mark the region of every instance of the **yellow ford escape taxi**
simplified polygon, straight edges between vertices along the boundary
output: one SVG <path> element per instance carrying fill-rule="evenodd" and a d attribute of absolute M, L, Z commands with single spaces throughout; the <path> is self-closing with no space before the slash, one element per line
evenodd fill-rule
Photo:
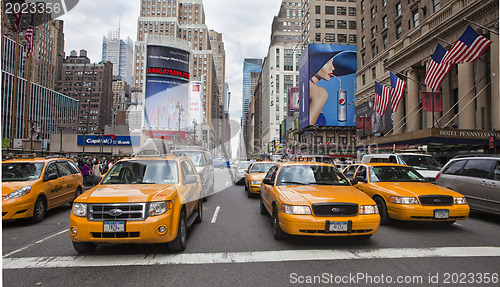
<path fill-rule="evenodd" d="M 75 250 L 81 253 L 91 252 L 95 249 L 97 244 L 150 243 L 168 243 L 169 248 L 173 251 L 182 251 L 186 248 L 187 230 L 193 223 L 200 223 L 202 219 L 202 190 L 199 177 L 192 162 L 188 157 L 152 153 L 144 153 L 133 158 L 117 161 L 98 185 L 84 193 L 75 200 L 70 218 L 69 232 Z"/>
<path fill-rule="evenodd" d="M 344 169 L 344 175 L 350 179 L 354 178 L 358 183 L 354 186 L 375 200 L 379 209 L 382 224 L 388 224 L 393 219 L 407 221 L 438 221 L 451 224 L 458 220 L 464 220 L 468 217 L 470 209 L 463 195 L 452 190 L 432 184 L 411 167 L 403 165 L 387 163 L 367 163 L 350 165 Z"/>
<path fill-rule="evenodd" d="M 353 187 L 340 171 L 332 165 L 312 162 L 291 162 L 289 163 L 280 163 L 272 167 L 266 175 L 261 186 L 260 209 L 261 215 L 270 214 L 272 218 L 274 239 L 280 239 L 285 238 L 287 234 L 298 235 L 325 236 L 357 236 L 368 238 L 378 231 L 380 218 L 376 204 L 370 197 Z"/>
<path fill-rule="evenodd" d="M 61 158 L 56 156 L 52 156 L 45 158 L 36 158 L 31 155 L 20 155 L 18 159 L 10 159 L 2 162 L 2 220 L 5 221 L 24 218 L 28 218 L 33 222 L 39 222 L 43 220 L 47 211 L 54 208 L 71 202 L 83 192 L 83 178 L 78 168 L 74 162 L 66 158 Z"/>
<path fill-rule="evenodd" d="M 260 186 L 264 177 L 271 167 L 276 164 L 276 162 L 264 161 L 259 162 L 255 162 L 251 164 L 244 176 L 245 184 L 245 189 L 248 193 L 248 197 L 252 197 L 255 194 L 260 194 Z"/>

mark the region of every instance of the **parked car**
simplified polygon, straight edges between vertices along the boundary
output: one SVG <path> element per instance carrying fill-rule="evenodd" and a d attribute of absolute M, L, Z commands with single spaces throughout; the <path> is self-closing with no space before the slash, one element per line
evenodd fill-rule
<path fill-rule="evenodd" d="M 178 150 L 173 150 L 172 153 L 178 156 L 186 156 L 190 158 L 194 164 L 197 172 L 200 176 L 205 200 L 206 200 L 207 196 L 214 193 L 214 167 L 212 158 L 209 152 L 199 149 L 180 149 Z"/>
<path fill-rule="evenodd" d="M 441 166 L 432 156 L 427 154 L 409 153 L 395 153 L 391 154 L 370 154 L 364 155 L 361 161 L 363 163 L 373 163 L 380 162 L 393 163 L 405 165 L 410 166 L 416 170 L 425 178 L 430 182 L 434 183 L 437 174 L 441 168 Z"/>
<path fill-rule="evenodd" d="M 379 228 L 380 218 L 376 204 L 370 197 L 353 187 L 349 181 L 336 167 L 322 163 L 300 162 L 291 162 L 287 163 L 280 163 L 272 167 L 266 175 L 260 188 L 260 214 L 269 214 L 272 218 L 274 239 L 282 239 L 288 234 L 314 236 L 357 236 L 367 238 L 371 237 Z"/>
<path fill-rule="evenodd" d="M 379 209 L 382 224 L 388 224 L 392 219 L 408 221 L 435 221 L 444 222 L 451 224 L 458 220 L 465 220 L 469 214 L 469 207 L 464 196 L 458 192 L 430 183 L 412 167 L 397 164 L 387 163 L 366 163 L 364 164 L 354 164 L 347 167 L 343 172 L 346 177 L 355 181 L 355 187 L 364 192 L 376 202 Z"/>
<path fill-rule="evenodd" d="M 249 167 L 252 163 L 254 161 L 239 161 L 235 167 L 234 171 L 235 179 L 235 184 L 240 185 L 244 183 L 244 177 Z"/>
<path fill-rule="evenodd" d="M 28 218 L 33 222 L 41 222 L 45 217 L 47 210 L 72 202 L 84 190 L 82 174 L 75 163 L 69 159 L 58 157 L 36 158 L 33 156 L 26 156 L 23 158 L 6 160 L 2 162 L 2 220 L 11 220 L 23 218 Z"/>
<path fill-rule="evenodd" d="M 200 223 L 202 219 L 202 189 L 199 176 L 191 160 L 187 157 L 149 153 L 143 154 L 139 153 L 136 157 L 117 161 L 99 184 L 81 195 L 75 200 L 70 217 L 69 232 L 75 250 L 80 253 L 91 252 L 96 249 L 97 244 L 154 243 L 168 243 L 168 247 L 173 251 L 182 251 L 186 248 L 187 230 L 193 223 Z"/>
<path fill-rule="evenodd" d="M 264 177 L 272 166 L 276 165 L 276 162 L 270 161 L 258 161 L 260 162 L 255 162 L 251 164 L 244 176 L 245 184 L 245 189 L 248 193 L 248 197 L 251 197 L 256 194 L 260 194 L 260 186 Z"/>
<path fill-rule="evenodd" d="M 436 178 L 436 184 L 456 191 L 464 195 L 467 199 L 468 203 L 472 209 L 491 213 L 500 214 L 500 157 L 493 155 L 478 155 L 476 156 L 460 156 L 452 159 L 441 169 Z"/>

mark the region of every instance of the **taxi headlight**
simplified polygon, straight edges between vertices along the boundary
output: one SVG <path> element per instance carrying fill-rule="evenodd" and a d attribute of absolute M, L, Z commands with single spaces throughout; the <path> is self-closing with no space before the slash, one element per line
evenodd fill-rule
<path fill-rule="evenodd" d="M 261 183 L 261 181 L 257 180 L 254 180 L 250 181 L 250 184 L 253 185 L 260 185 Z"/>
<path fill-rule="evenodd" d="M 282 212 L 287 214 L 304 215 L 311 215 L 311 211 L 309 206 L 296 206 L 284 204 L 281 205 L 281 210 Z"/>
<path fill-rule="evenodd" d="M 158 216 L 163 214 L 167 212 L 171 207 L 171 201 L 164 201 L 160 202 L 151 202 L 149 205 L 148 215 L 151 216 Z"/>
<path fill-rule="evenodd" d="M 391 196 L 388 200 L 392 203 L 410 205 L 418 205 L 419 203 L 416 197 L 405 197 L 395 196 Z"/>
<path fill-rule="evenodd" d="M 460 197 L 458 198 L 454 198 L 454 203 L 457 205 L 463 205 L 467 204 L 465 197 Z"/>
<path fill-rule="evenodd" d="M 379 213 L 378 208 L 376 205 L 361 205 L 359 209 L 359 214 L 377 214 Z"/>
<path fill-rule="evenodd" d="M 16 198 L 21 197 L 27 194 L 31 191 L 31 186 L 27 186 L 14 191 L 7 195 L 4 199 L 5 200 L 12 199 Z"/>
<path fill-rule="evenodd" d="M 87 213 L 87 205 L 86 203 L 82 203 L 76 202 L 73 204 L 72 211 L 75 216 L 82 217 L 86 217 Z"/>

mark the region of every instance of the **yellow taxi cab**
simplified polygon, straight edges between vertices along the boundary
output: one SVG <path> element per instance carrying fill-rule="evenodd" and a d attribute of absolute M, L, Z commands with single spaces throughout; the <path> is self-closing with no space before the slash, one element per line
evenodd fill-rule
<path fill-rule="evenodd" d="M 6 160 L 2 162 L 2 220 L 6 221 L 24 218 L 28 218 L 33 222 L 41 222 L 44 218 L 47 211 L 56 207 L 72 202 L 75 198 L 81 194 L 84 188 L 83 183 L 83 178 L 80 171 L 74 162 L 69 159 L 56 156 L 52 156 L 45 158 L 36 158 L 32 155 L 20 155 L 19 158 Z"/>
<path fill-rule="evenodd" d="M 377 232 L 380 224 L 380 218 L 376 204 L 370 197 L 353 187 L 349 181 L 335 166 L 323 163 L 311 162 L 291 162 L 278 164 L 272 167 L 266 175 L 260 188 L 260 211 L 263 215 L 270 214 L 272 218 L 274 239 L 282 239 L 289 235 L 330 236 L 359 236 L 367 239 Z"/>
<path fill-rule="evenodd" d="M 252 163 L 246 172 L 244 176 L 245 185 L 245 189 L 248 193 L 248 197 L 251 197 L 256 194 L 260 194 L 260 186 L 264 177 L 271 167 L 275 165 L 277 162 L 267 161 L 256 162 Z"/>
<path fill-rule="evenodd" d="M 154 150 L 150 151 L 146 150 L 134 157 L 120 160 L 116 162 L 103 178 L 100 183 L 77 198 L 73 204 L 69 227 L 69 232 L 75 251 L 82 253 L 93 252 L 98 244 L 153 243 L 167 243 L 170 250 L 179 252 L 185 250 L 188 228 L 194 223 L 200 223 L 202 219 L 202 189 L 196 169 L 191 160 L 185 156 L 166 155 Z"/>
<path fill-rule="evenodd" d="M 437 221 L 451 224 L 458 220 L 464 220 L 468 217 L 470 209 L 463 195 L 452 190 L 432 184 L 411 167 L 403 165 L 388 163 L 367 163 L 365 164 L 354 164 L 349 166 L 344 169 L 344 175 L 350 179 L 354 179 L 358 182 L 354 186 L 368 195 L 376 202 L 380 212 L 381 220 L 381 224 L 388 224 L 393 219 L 407 221 Z"/>

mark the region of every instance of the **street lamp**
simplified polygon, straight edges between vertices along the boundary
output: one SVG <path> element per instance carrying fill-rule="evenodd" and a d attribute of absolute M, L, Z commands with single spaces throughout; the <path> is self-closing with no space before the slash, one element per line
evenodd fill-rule
<path fill-rule="evenodd" d="M 197 123 L 196 119 L 193 119 L 192 123 L 194 127 L 193 130 L 193 144 L 196 145 L 196 129 Z"/>
<path fill-rule="evenodd" d="M 181 113 L 184 112 L 184 109 L 182 105 L 181 105 L 179 101 L 176 104 L 176 109 L 178 109 L 178 139 L 180 144 L 180 129 L 181 117 Z"/>

